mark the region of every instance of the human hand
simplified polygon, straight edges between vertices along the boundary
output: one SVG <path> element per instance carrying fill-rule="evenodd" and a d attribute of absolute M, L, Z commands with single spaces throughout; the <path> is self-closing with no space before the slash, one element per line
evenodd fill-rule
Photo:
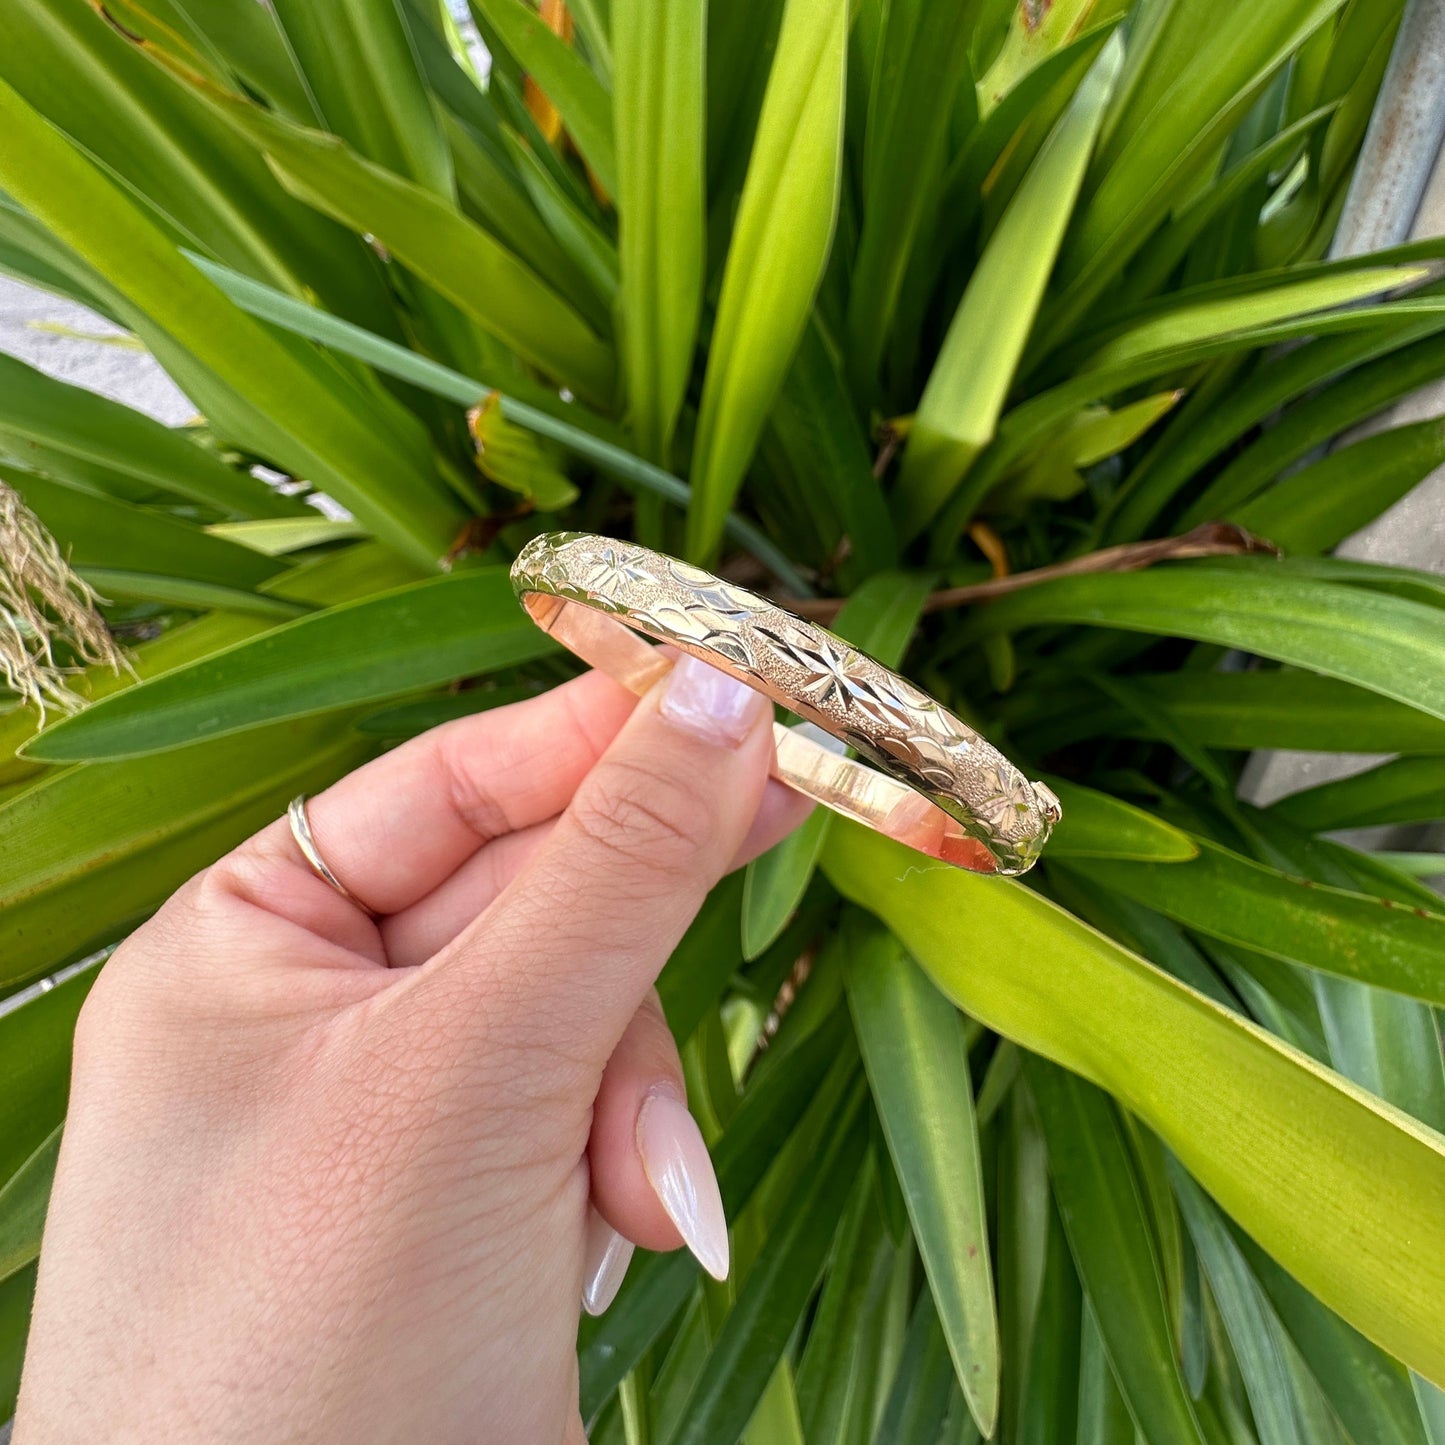
<path fill-rule="evenodd" d="M 309 817 L 319 853 L 368 914 L 311 871 L 282 819 L 194 879 L 118 950 L 98 979 L 77 1026 L 71 1105 L 47 1225 L 15 1438 L 18 1445 L 88 1440 L 580 1442 L 575 1347 L 580 1294 L 598 1309 L 614 1294 L 634 1242 L 656 1250 L 687 1244 L 714 1275 L 727 1271 L 727 1227 L 703 1141 L 686 1108 L 678 1057 L 651 986 L 709 890 L 725 871 L 776 841 L 807 808 L 768 778 L 771 709 L 762 697 L 703 663 L 685 657 L 641 702 L 595 672 L 535 699 L 439 728 L 366 766 L 310 802 Z"/>

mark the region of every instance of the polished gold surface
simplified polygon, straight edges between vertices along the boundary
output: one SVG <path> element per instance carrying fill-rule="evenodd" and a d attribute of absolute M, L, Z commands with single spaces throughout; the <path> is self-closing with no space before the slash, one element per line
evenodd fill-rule
<path fill-rule="evenodd" d="M 293 799 L 288 808 L 287 818 L 292 836 L 305 860 L 315 874 L 343 897 L 365 909 L 364 905 L 343 885 L 327 864 L 316 846 L 310 825 L 306 795 L 302 794 Z"/>
<path fill-rule="evenodd" d="M 550 532 L 530 541 L 512 567 L 513 586 L 535 622 L 583 659 L 641 695 L 671 664 L 638 633 L 675 646 L 746 682 L 867 759 L 855 762 L 807 735 L 808 730 L 775 725 L 776 776 L 805 795 L 927 854 L 971 871 L 1017 875 L 1032 867 L 1062 810 L 1046 786 L 1030 782 L 995 748 L 929 695 L 834 634 L 697 567 L 631 543 L 586 534 Z"/>

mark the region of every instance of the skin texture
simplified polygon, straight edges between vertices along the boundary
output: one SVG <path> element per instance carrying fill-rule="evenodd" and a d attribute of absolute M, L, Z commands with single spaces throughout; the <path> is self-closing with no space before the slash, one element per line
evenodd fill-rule
<path fill-rule="evenodd" d="M 800 822 L 806 807 L 768 778 L 771 710 L 703 684 L 666 692 L 679 667 L 639 703 L 606 677 L 591 673 L 543 697 L 441 727 L 359 770 L 310 802 L 313 837 L 335 874 L 381 921 L 327 887 L 306 865 L 281 820 L 191 881 L 117 952 L 96 983 L 77 1028 L 72 1100 L 46 1232 L 15 1445 L 84 1440 L 581 1442 L 575 1350 L 589 1202 L 626 1238 L 653 1250 L 681 1243 L 638 1160 L 636 1117 L 650 1093 L 682 1089 L 679 1062 L 652 985 L 716 879 Z"/>

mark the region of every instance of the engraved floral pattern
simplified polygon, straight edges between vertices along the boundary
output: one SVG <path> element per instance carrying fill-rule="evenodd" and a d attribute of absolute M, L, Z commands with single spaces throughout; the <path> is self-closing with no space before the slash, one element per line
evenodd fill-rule
<path fill-rule="evenodd" d="M 525 545 L 512 570 L 517 592 L 540 591 L 623 615 L 630 624 L 659 639 L 726 661 L 786 703 L 791 701 L 884 770 L 931 797 L 989 851 L 1002 873 L 1021 873 L 1033 864 L 1059 814 L 1056 798 L 1039 784 L 1039 789 L 966 724 L 931 697 L 835 635 L 771 604 L 768 600 L 689 564 L 629 543 L 583 534 L 546 534 Z"/>
<path fill-rule="evenodd" d="M 610 545 L 603 548 L 592 560 L 584 575 L 585 584 L 589 589 L 611 595 L 635 582 L 649 582 L 651 575 L 628 550 L 619 545 Z"/>

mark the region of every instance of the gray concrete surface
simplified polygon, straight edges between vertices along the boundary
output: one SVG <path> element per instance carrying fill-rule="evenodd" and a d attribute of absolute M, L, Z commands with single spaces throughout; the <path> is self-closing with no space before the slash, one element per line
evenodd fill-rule
<path fill-rule="evenodd" d="M 0 349 L 53 376 L 81 386 L 151 414 L 169 424 L 178 424 L 194 414 L 194 409 L 151 356 L 99 338 L 121 335 L 113 325 L 81 306 L 0 275 Z"/>

